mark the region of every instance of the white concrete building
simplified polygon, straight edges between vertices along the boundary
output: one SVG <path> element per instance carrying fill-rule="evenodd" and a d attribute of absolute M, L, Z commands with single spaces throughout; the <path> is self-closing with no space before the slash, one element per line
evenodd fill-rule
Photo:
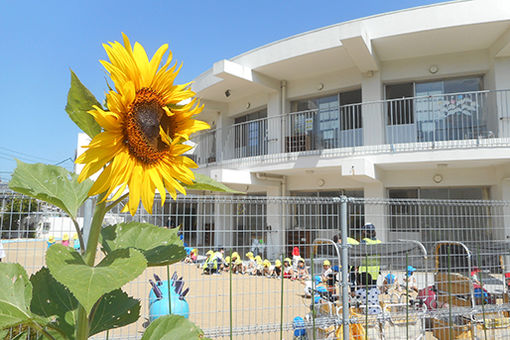
<path fill-rule="evenodd" d="M 348 195 L 362 197 L 393 198 L 510 199 L 510 0 L 469 0 L 444 3 L 377 15 L 317 29 L 259 47 L 231 59 L 219 61 L 196 79 L 193 88 L 206 106 L 200 118 L 209 122 L 213 129 L 197 136 L 194 157 L 203 173 L 234 188 L 253 194 L 273 196 L 313 195 L 318 196 Z M 383 220 L 376 225 L 382 240 L 392 237 Z M 274 226 L 279 221 L 266 221 Z"/>

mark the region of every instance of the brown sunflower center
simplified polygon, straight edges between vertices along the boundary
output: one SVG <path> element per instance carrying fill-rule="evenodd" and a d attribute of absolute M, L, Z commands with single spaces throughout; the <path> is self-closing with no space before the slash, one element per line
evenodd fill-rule
<path fill-rule="evenodd" d="M 161 140 L 160 133 L 160 125 L 162 120 L 166 115 L 164 109 L 162 108 L 164 104 L 158 94 L 147 88 L 142 88 L 136 94 L 135 100 L 130 107 L 127 118 L 124 131 L 125 137 L 125 141 L 131 154 L 139 160 L 146 164 L 151 164 L 160 160 L 168 149 L 168 145 Z"/>

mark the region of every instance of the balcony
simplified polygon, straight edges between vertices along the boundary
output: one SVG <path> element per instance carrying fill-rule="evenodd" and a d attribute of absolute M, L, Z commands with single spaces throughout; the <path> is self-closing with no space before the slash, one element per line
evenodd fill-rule
<path fill-rule="evenodd" d="M 312 155 L 316 154 L 326 157 L 336 157 L 394 152 L 406 152 L 441 149 L 510 146 L 510 90 L 468 92 L 405 98 L 346 105 L 333 109 L 296 112 L 235 124 L 221 129 L 211 130 L 194 136 L 194 142 L 199 143 L 193 155 L 199 166 L 219 162 L 229 162 L 253 160 L 257 162 L 264 161 L 288 159 L 302 155 Z"/>

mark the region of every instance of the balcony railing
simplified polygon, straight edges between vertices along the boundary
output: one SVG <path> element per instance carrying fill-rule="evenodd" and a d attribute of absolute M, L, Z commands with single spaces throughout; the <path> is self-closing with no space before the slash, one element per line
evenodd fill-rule
<path fill-rule="evenodd" d="M 386 152 L 407 151 L 444 148 L 474 147 L 488 145 L 501 145 L 510 146 L 510 90 L 498 90 L 457 93 L 395 99 L 339 106 L 331 108 L 298 112 L 240 123 L 220 129 L 211 130 L 195 136 L 194 140 L 198 145 L 193 156 L 199 164 L 204 164 L 263 156 L 272 156 L 293 153 L 311 153 L 329 150 L 328 155 L 337 152 L 341 155 Z"/>

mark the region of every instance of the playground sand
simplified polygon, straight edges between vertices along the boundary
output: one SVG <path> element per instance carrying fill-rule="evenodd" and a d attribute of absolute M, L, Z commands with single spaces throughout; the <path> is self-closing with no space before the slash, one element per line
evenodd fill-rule
<path fill-rule="evenodd" d="M 202 275 L 201 270 L 192 264 L 185 264 L 181 262 L 170 266 L 170 275 L 177 271 L 179 277 L 183 277 L 185 284 L 184 288 L 190 287 L 190 291 L 186 298 L 190 308 L 190 320 L 203 329 L 228 329 L 230 322 L 230 303 L 232 303 L 232 324 L 235 329 L 248 329 L 254 326 L 267 326 L 271 325 L 273 329 L 279 330 L 281 310 L 281 288 L 282 280 L 244 275 L 232 274 L 232 302 L 230 302 L 230 281 L 229 274 L 225 272 L 219 275 Z M 150 290 L 149 279 L 153 279 L 153 274 L 157 274 L 161 279 L 166 280 L 167 276 L 167 267 L 149 267 L 143 274 L 122 288 L 131 296 L 141 300 L 141 317 L 138 322 L 110 331 L 109 339 L 133 339 L 140 338 L 144 329 L 143 324 L 148 314 L 148 295 Z M 17 262 L 25 267 L 29 276 L 45 265 L 44 256 L 46 248 L 46 241 L 30 241 L 9 242 L 4 244 L 7 257 L 3 262 Z M 304 285 L 296 281 L 284 280 L 283 298 L 284 302 L 284 312 L 283 319 L 285 323 L 292 322 L 293 318 L 298 316 L 304 317 L 309 310 L 310 299 L 303 297 L 304 291 Z M 279 339 L 279 331 L 263 333 L 237 335 L 236 339 Z M 283 339 L 292 339 L 292 331 L 285 331 Z M 93 338 L 104 338 L 103 333 Z"/>

